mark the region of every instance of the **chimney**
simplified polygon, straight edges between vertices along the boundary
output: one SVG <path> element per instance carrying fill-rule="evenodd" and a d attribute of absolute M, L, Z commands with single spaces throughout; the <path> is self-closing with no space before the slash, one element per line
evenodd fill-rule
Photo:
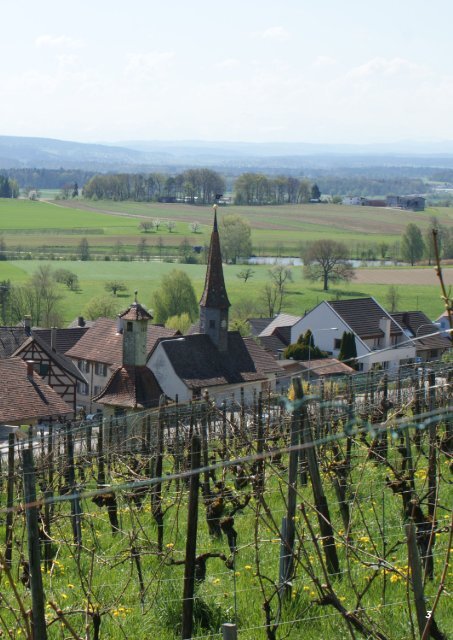
<path fill-rule="evenodd" d="M 387 317 L 382 317 L 379 321 L 379 328 L 383 331 L 384 335 L 384 342 L 383 347 L 386 348 L 390 346 L 391 346 L 391 338 L 390 334 L 391 326 L 391 318 Z"/>
<path fill-rule="evenodd" d="M 56 352 L 57 331 L 57 329 L 56 327 L 52 327 L 51 330 L 51 350 L 55 352 Z"/>
<path fill-rule="evenodd" d="M 28 360 L 26 361 L 27 369 L 27 376 L 28 378 L 32 378 L 33 377 L 34 365 L 34 361 L 32 360 Z"/>
<path fill-rule="evenodd" d="M 31 334 L 31 316 L 29 315 L 25 315 L 23 321 L 25 332 L 27 336 L 30 336 Z"/>
<path fill-rule="evenodd" d="M 86 324 L 84 319 L 83 316 L 79 316 L 77 320 L 77 326 L 80 327 L 84 327 L 85 325 Z"/>

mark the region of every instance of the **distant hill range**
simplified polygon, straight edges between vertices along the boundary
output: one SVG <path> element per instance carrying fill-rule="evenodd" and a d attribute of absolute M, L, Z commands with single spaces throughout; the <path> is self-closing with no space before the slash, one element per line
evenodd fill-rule
<path fill-rule="evenodd" d="M 54 169 L 62 168 L 104 172 L 111 171 L 178 171 L 190 167 L 203 166 L 221 170 L 271 170 L 306 171 L 310 169 L 334 169 L 340 167 L 356 168 L 377 166 L 434 167 L 453 168 L 453 141 L 427 143 L 408 141 L 404 142 L 360 145 L 338 144 L 216 142 L 194 141 L 126 141 L 113 144 L 92 144 L 44 138 L 0 136 L 0 169 L 23 168 L 32 167 Z"/>

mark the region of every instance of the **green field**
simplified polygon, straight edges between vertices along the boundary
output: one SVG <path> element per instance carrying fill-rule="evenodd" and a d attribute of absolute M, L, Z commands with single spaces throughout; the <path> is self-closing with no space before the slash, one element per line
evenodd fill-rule
<path fill-rule="evenodd" d="M 149 254 L 168 259 L 175 255 L 183 237 L 187 237 L 192 245 L 206 245 L 209 241 L 213 215 L 212 208 L 173 204 L 73 200 L 69 201 L 0 200 L 0 229 L 7 251 L 15 250 L 26 259 L 0 263 L 0 280 L 10 280 L 14 284 L 21 284 L 45 261 L 52 260 L 51 264 L 75 272 L 79 278 L 80 290 L 72 292 L 63 287 L 65 322 L 81 314 L 88 301 L 97 296 L 105 294 L 104 287 L 107 280 L 118 279 L 126 283 L 128 291 L 119 296 L 118 306 L 125 306 L 130 300 L 135 289 L 139 290 L 140 301 L 152 308 L 153 293 L 160 283 L 161 277 L 176 267 L 185 270 L 193 280 L 197 295 L 201 295 L 205 274 L 205 265 L 177 265 L 166 262 L 116 261 L 115 247 L 121 242 L 123 254 L 136 257 L 138 241 L 146 237 Z M 407 212 L 365 207 L 350 207 L 320 204 L 312 205 L 220 208 L 219 214 L 236 213 L 247 218 L 252 228 L 253 252 L 258 255 L 299 255 L 301 243 L 327 237 L 342 240 L 354 251 L 383 243 L 391 246 L 400 239 L 406 225 L 412 221 L 425 229 L 432 214 L 445 226 L 453 224 L 453 209 L 444 208 L 422 212 Z M 284 309 L 288 313 L 302 314 L 324 299 L 373 295 L 385 306 L 389 284 L 359 285 L 355 282 L 333 286 L 329 292 L 322 291 L 321 283 L 314 284 L 303 279 L 301 267 L 293 267 L 293 282 L 289 284 Z M 269 266 L 254 266 L 254 276 L 246 283 L 236 277 L 242 266 L 225 265 L 225 274 L 229 295 L 234 306 L 251 300 L 256 304 L 251 313 L 267 313 L 259 294 L 268 279 Z M 399 286 L 400 309 L 411 310 L 420 309 L 433 319 L 443 312 L 438 286 Z M 163 221 L 172 219 L 177 224 L 171 234 L 163 223 L 158 232 L 140 233 L 139 222 L 159 217 Z M 82 237 L 87 237 L 94 261 L 82 262 L 76 260 L 76 249 Z M 201 225 L 199 234 L 190 233 L 189 224 L 196 221 Z"/>
<path fill-rule="evenodd" d="M 32 260 L 10 262 L 0 262 L 0 281 L 8 279 L 14 284 L 23 284 L 27 279 L 40 265 L 50 264 L 55 268 L 64 268 L 76 273 L 79 279 L 80 289 L 73 292 L 62 286 L 64 317 L 68 323 L 76 317 L 83 314 L 83 310 L 88 301 L 96 296 L 105 295 L 104 286 L 107 281 L 115 279 L 123 281 L 128 286 L 128 291 L 118 295 L 118 307 L 125 307 L 133 298 L 133 292 L 137 289 L 139 293 L 138 297 L 144 305 L 152 308 L 153 293 L 160 284 L 161 277 L 175 268 L 186 270 L 193 282 L 198 297 L 203 289 L 206 269 L 205 265 L 190 265 L 161 262 L 82 261 L 54 261 L 49 263 Z M 389 286 L 376 284 L 359 285 L 355 283 L 333 285 L 328 292 L 323 292 L 321 283 L 312 283 L 303 279 L 301 267 L 293 267 L 293 282 L 288 285 L 288 294 L 284 306 L 285 312 L 301 315 L 324 299 L 334 299 L 338 296 L 349 297 L 373 296 L 385 307 Z M 229 296 L 233 306 L 232 312 L 234 316 L 234 306 L 243 302 L 256 301 L 256 313 L 265 313 L 265 308 L 260 299 L 260 291 L 268 280 L 268 267 L 264 266 L 253 267 L 254 275 L 247 283 L 237 277 L 243 266 L 237 265 L 224 265 L 224 272 Z M 401 310 L 422 310 L 432 319 L 437 317 L 444 311 L 438 286 L 415 285 L 398 287 Z"/>
<path fill-rule="evenodd" d="M 159 236 L 167 247 L 177 247 L 183 237 L 188 237 L 191 244 L 202 245 L 208 241 L 212 222 L 212 208 L 178 204 L 144 203 L 104 201 L 91 202 L 83 200 L 34 202 L 26 200 L 0 200 L 0 230 L 8 247 L 20 246 L 23 250 L 53 247 L 55 252 L 67 252 L 77 245 L 81 237 L 88 236 L 92 252 L 104 253 L 120 239 L 128 253 L 134 253 L 140 238 L 146 237 L 150 247 L 154 246 L 155 253 Z M 225 212 L 238 214 L 248 219 L 252 229 L 253 251 L 258 255 L 299 255 L 301 244 L 329 236 L 346 242 L 354 253 L 358 245 L 367 246 L 393 243 L 398 240 L 409 222 L 414 222 L 423 229 L 427 228 L 431 216 L 435 214 L 440 223 L 450 227 L 453 222 L 453 209 L 444 208 L 432 209 L 422 212 L 410 212 L 362 207 L 323 204 L 256 207 L 229 207 L 219 209 L 220 218 Z M 163 223 L 158 232 L 140 233 L 139 223 L 154 218 L 175 221 L 175 229 L 170 233 Z M 194 220 L 201 225 L 199 233 L 191 233 L 189 226 Z"/>

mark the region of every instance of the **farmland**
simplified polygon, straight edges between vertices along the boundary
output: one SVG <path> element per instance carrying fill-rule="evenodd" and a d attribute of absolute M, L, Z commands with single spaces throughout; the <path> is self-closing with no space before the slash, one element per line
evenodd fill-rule
<path fill-rule="evenodd" d="M 113 278 L 124 281 L 128 289 L 118 301 L 119 308 L 125 305 L 136 288 L 140 291 L 140 300 L 151 307 L 153 291 L 159 286 L 160 278 L 176 266 L 172 262 L 183 237 L 187 237 L 191 244 L 202 246 L 208 244 L 212 221 L 212 207 L 150 203 L 75 201 L 35 202 L 24 200 L 0 200 L 0 231 L 7 250 L 27 259 L 0 262 L 0 280 L 10 280 L 14 284 L 21 284 L 45 261 L 77 273 L 80 288 L 75 291 L 61 290 L 64 300 L 64 320 L 68 322 L 81 313 L 89 300 L 104 293 L 105 282 Z M 220 209 L 220 217 L 225 212 L 237 213 L 247 218 L 251 224 L 254 253 L 258 255 L 298 255 L 303 244 L 311 240 L 329 237 L 345 241 L 353 254 L 366 253 L 370 246 L 379 256 L 379 246 L 398 244 L 407 222 L 416 222 L 422 229 L 428 227 L 430 215 L 435 214 L 443 225 L 453 224 L 453 211 L 447 208 L 415 213 L 363 207 L 350 207 L 319 204 L 275 207 L 233 207 Z M 385 306 L 389 285 L 398 286 L 399 308 L 410 310 L 420 309 L 434 319 L 444 310 L 432 269 L 386 268 L 357 270 L 357 277 L 350 284 L 340 283 L 331 286 L 328 292 L 322 291 L 321 283 L 304 281 L 301 267 L 293 267 L 293 280 L 289 285 L 283 310 L 300 315 L 324 299 L 372 295 Z M 266 313 L 260 301 L 260 293 L 268 278 L 268 266 L 253 266 L 253 278 L 246 283 L 237 277 L 242 266 L 225 265 L 225 277 L 233 307 L 245 300 L 254 302 L 256 308 L 249 313 Z M 157 217 L 162 220 L 171 219 L 176 223 L 171 234 L 162 223 L 158 232 L 141 233 L 139 223 Z M 184 265 L 176 265 L 185 270 L 192 278 L 197 295 L 201 295 L 205 272 L 204 265 Z M 87 238 L 94 261 L 82 262 L 75 259 L 77 246 L 83 237 Z M 149 255 L 160 258 L 164 261 L 123 261 L 128 258 L 137 256 L 137 244 L 144 239 Z M 188 225 L 196 220 L 200 225 L 199 233 L 191 233 Z M 445 269 L 447 282 L 451 281 L 451 270 Z M 41 260 L 31 259 L 39 255 Z"/>
<path fill-rule="evenodd" d="M 67 201 L 35 202 L 24 200 L 0 200 L 0 231 L 8 245 L 35 249 L 45 247 L 66 253 L 76 246 L 82 236 L 88 236 L 93 251 L 103 254 L 121 238 L 125 251 L 134 253 L 139 239 L 145 236 L 150 246 L 155 246 L 159 237 L 165 246 L 175 248 L 186 235 L 192 244 L 202 245 L 208 241 L 212 220 L 212 208 L 179 204 L 144 203 L 76 200 Z M 422 212 L 410 212 L 376 208 L 318 204 L 258 207 L 229 207 L 219 210 L 220 218 L 225 212 L 241 215 L 251 224 L 253 249 L 257 255 L 299 255 L 301 246 L 307 242 L 332 236 L 347 243 L 353 254 L 367 247 L 392 244 L 399 240 L 407 224 L 413 221 L 423 230 L 429 226 L 430 216 L 435 215 L 441 224 L 449 226 L 453 225 L 453 210 L 446 208 L 433 209 Z M 159 231 L 145 234 L 140 232 L 139 223 L 153 218 L 175 221 L 175 227 L 170 233 L 163 223 Z M 199 233 L 190 233 L 189 224 L 195 221 L 201 224 Z"/>

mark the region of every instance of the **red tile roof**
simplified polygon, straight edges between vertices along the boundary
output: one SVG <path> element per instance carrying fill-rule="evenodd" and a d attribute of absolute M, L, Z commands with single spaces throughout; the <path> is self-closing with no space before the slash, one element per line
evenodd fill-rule
<path fill-rule="evenodd" d="M 158 406 L 160 397 L 163 392 L 154 375 L 147 366 L 138 366 L 123 365 L 114 372 L 103 391 L 93 399 L 100 404 L 136 409 L 143 409 Z"/>
<path fill-rule="evenodd" d="M 99 318 L 93 327 L 90 327 L 76 345 L 67 351 L 66 355 L 72 358 L 103 363 L 109 365 L 122 365 L 122 360 L 123 338 L 122 334 L 117 332 L 117 321 L 106 318 Z M 179 334 L 173 329 L 168 329 L 161 326 L 148 324 L 147 346 L 148 354 L 152 351 L 158 339 L 172 337 Z"/>
<path fill-rule="evenodd" d="M 152 317 L 148 311 L 141 305 L 136 301 L 135 301 L 130 307 L 119 316 L 125 320 L 152 320 Z"/>
<path fill-rule="evenodd" d="M 0 423 L 24 423 L 51 416 L 66 415 L 72 414 L 73 410 L 51 387 L 44 383 L 40 377 L 33 373 L 28 377 L 27 372 L 27 364 L 19 357 L 0 360 Z"/>

